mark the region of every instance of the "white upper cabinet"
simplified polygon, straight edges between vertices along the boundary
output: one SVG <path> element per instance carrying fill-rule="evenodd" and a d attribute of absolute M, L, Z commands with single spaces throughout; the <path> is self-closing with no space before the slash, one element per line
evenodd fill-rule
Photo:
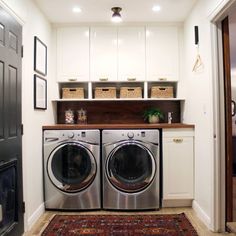
<path fill-rule="evenodd" d="M 73 81 L 89 81 L 89 27 L 66 27 L 64 28 L 59 28 L 57 31 L 57 77 L 58 81 L 62 82 Z"/>
<path fill-rule="evenodd" d="M 145 80 L 145 27 L 119 27 L 118 30 L 118 81 L 140 81 Z"/>
<path fill-rule="evenodd" d="M 92 27 L 90 33 L 90 79 L 93 81 L 117 81 L 117 27 Z"/>
<path fill-rule="evenodd" d="M 179 78 L 179 42 L 178 27 L 166 26 L 157 26 L 155 27 L 147 27 L 146 32 L 146 58 L 147 80 L 152 81 L 177 81 Z"/>

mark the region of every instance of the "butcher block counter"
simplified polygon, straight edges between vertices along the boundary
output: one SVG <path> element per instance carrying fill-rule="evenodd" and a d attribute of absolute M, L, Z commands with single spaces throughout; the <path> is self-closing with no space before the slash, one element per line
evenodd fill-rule
<path fill-rule="evenodd" d="M 171 124 L 165 123 L 151 124 L 141 123 L 139 124 L 63 124 L 47 125 L 43 126 L 43 130 L 60 130 L 67 129 L 65 130 L 71 129 L 69 130 L 84 129 L 158 129 L 156 128 L 162 129 L 166 129 L 185 128 L 194 128 L 194 126 L 193 124 L 173 123 Z"/>

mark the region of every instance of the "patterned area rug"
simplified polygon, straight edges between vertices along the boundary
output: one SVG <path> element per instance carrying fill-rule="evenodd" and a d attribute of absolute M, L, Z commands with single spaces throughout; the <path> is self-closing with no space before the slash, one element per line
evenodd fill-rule
<path fill-rule="evenodd" d="M 84 235 L 89 236 L 93 235 L 106 236 L 131 236 L 150 235 L 173 236 L 198 236 L 195 230 L 189 221 L 186 217 L 184 213 L 180 214 L 156 215 L 55 215 L 41 235 L 44 236 L 71 236 Z"/>

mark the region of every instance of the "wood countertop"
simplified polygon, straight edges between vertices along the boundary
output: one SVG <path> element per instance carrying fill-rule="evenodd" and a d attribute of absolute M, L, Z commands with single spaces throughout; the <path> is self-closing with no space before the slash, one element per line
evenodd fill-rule
<path fill-rule="evenodd" d="M 143 123 L 141 124 L 62 124 L 48 125 L 42 126 L 43 130 L 67 130 L 86 129 L 142 129 L 163 128 L 168 129 L 168 128 L 172 129 L 181 128 L 194 128 L 194 125 L 192 124 L 174 123 L 170 124 L 166 123 L 150 124 Z"/>

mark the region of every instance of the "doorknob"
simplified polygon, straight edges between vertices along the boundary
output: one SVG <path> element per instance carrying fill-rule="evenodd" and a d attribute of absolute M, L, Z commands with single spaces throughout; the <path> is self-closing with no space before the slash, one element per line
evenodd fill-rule
<path fill-rule="evenodd" d="M 232 116 L 235 116 L 236 112 L 236 104 L 234 100 L 232 100 L 231 103 L 231 112 Z"/>

